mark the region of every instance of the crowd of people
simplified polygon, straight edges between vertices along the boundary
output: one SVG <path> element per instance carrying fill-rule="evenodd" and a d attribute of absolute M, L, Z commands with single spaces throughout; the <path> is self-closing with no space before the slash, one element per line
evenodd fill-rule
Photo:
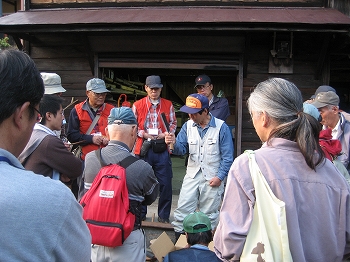
<path fill-rule="evenodd" d="M 131 107 L 115 107 L 105 101 L 109 91 L 102 79 L 92 78 L 86 82 L 86 100 L 74 106 L 70 113 L 66 133 L 62 94 L 65 90 L 62 85 L 60 76 L 54 73 L 40 73 L 31 58 L 21 50 L 0 50 L 0 79 L 2 95 L 0 99 L 0 193 L 1 224 L 0 261 L 123 261 L 144 262 L 146 258 L 146 239 L 141 225 L 147 214 L 147 207 L 158 198 L 158 223 L 172 223 L 176 240 L 184 233 L 188 244 L 186 248 L 168 254 L 163 261 L 240 261 L 247 238 L 253 229 L 254 209 L 257 200 L 248 155 L 243 153 L 234 160 L 233 141 L 231 131 L 225 122 L 230 113 L 227 99 L 214 96 L 212 80 L 206 75 L 196 76 L 194 89 L 198 92 L 189 95 L 180 110 L 190 116 L 176 135 L 177 120 L 172 102 L 161 97 L 163 85 L 158 75 L 147 76 L 144 87 L 148 95 L 135 102 Z M 349 177 L 350 123 L 339 107 L 339 97 L 331 86 L 320 86 L 312 98 L 304 103 L 300 90 L 291 82 L 281 78 L 272 78 L 258 84 L 250 95 L 247 104 L 254 128 L 262 143 L 262 147 L 254 152 L 256 162 L 271 191 L 285 206 L 290 253 L 293 261 L 343 261 L 350 253 L 350 198 Z M 134 229 L 121 246 L 113 247 L 94 244 L 82 214 L 83 208 L 78 202 L 90 189 L 102 166 L 101 159 L 108 164 L 119 163 L 131 156 L 138 158 L 125 168 L 126 182 L 130 204 L 129 211 L 135 215 Z M 188 156 L 186 170 L 174 216 L 174 221 L 170 221 L 172 197 L 172 169 L 171 154 Z M 77 195 L 72 194 L 73 181 L 77 181 Z M 256 256 L 258 262 L 265 251 L 263 247 Z M 213 241 L 214 251 L 209 250 L 208 245 Z"/>

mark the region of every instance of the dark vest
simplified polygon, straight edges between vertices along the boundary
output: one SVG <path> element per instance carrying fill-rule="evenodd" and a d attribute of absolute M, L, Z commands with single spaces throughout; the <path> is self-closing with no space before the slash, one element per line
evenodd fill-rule
<path fill-rule="evenodd" d="M 215 254 L 215 253 L 210 250 L 203 250 L 195 248 L 186 248 L 172 252 L 168 253 L 169 262 L 189 262 L 187 261 L 196 262 L 212 262 L 221 261 Z"/>

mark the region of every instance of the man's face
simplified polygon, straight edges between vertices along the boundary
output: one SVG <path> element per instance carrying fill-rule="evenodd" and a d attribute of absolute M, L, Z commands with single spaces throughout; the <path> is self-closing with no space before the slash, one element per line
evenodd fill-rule
<path fill-rule="evenodd" d="M 325 106 L 318 109 L 322 118 L 321 124 L 326 126 L 329 127 L 334 128 L 338 121 L 339 120 L 338 109 L 336 106 Z"/>
<path fill-rule="evenodd" d="M 194 114 L 188 114 L 190 119 L 194 121 L 197 125 L 198 124 L 204 123 L 203 122 L 206 118 L 207 114 L 206 114 L 202 111 L 201 115 L 199 112 Z"/>
<path fill-rule="evenodd" d="M 62 122 L 64 118 L 64 112 L 62 108 L 62 106 L 60 106 L 60 111 L 59 109 L 56 113 L 56 115 L 55 117 L 52 113 L 52 130 L 61 130 Z"/>
<path fill-rule="evenodd" d="M 89 103 L 91 107 L 96 108 L 97 108 L 103 105 L 105 100 L 106 96 L 107 93 L 96 93 L 92 91 L 87 91 L 87 95 L 89 99 Z"/>
<path fill-rule="evenodd" d="M 161 88 L 151 88 L 147 86 L 145 86 L 145 89 L 149 97 L 153 100 L 158 100 L 160 96 L 161 92 Z"/>
<path fill-rule="evenodd" d="M 204 85 L 200 85 L 196 86 L 197 92 L 197 93 L 205 96 L 208 97 L 212 94 L 213 85 L 208 82 Z"/>

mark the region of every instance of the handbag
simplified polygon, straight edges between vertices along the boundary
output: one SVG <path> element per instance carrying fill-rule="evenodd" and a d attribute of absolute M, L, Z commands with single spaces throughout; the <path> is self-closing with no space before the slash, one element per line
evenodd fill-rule
<path fill-rule="evenodd" d="M 151 140 L 151 143 L 153 152 L 157 153 L 161 153 L 167 150 L 167 144 L 165 143 L 165 139 L 163 138 L 164 139 L 159 139 Z"/>
<path fill-rule="evenodd" d="M 97 114 L 89 127 L 86 133 L 84 134 L 88 135 L 90 134 L 93 128 L 94 128 L 100 117 L 100 114 Z M 83 146 L 79 145 L 73 149 L 72 152 L 77 158 L 81 158 L 82 147 Z"/>
<path fill-rule="evenodd" d="M 285 203 L 277 198 L 272 191 L 256 162 L 254 151 L 250 150 L 245 151 L 249 159 L 249 166 L 252 179 L 255 190 L 255 195 L 256 199 L 254 209 L 253 220 L 247 236 L 245 244 L 240 259 L 241 262 L 254 262 L 258 261 L 273 262 L 286 262 L 293 261 L 289 247 L 288 232 L 287 228 Z"/>

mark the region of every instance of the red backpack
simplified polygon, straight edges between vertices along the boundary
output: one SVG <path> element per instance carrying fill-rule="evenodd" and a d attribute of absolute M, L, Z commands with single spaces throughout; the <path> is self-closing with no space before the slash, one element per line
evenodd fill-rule
<path fill-rule="evenodd" d="M 96 244 L 109 247 L 114 247 L 123 245 L 123 243 L 133 230 L 135 221 L 135 215 L 130 211 L 129 202 L 128 191 L 126 183 L 126 174 L 125 169 L 139 159 L 133 156 L 127 157 L 119 163 L 106 165 L 102 159 L 101 154 L 101 150 L 96 150 L 95 152 L 101 163 L 102 167 L 92 183 L 91 187 L 81 199 L 80 203 L 83 207 L 83 218 L 86 222 L 92 237 L 92 244 Z"/>

